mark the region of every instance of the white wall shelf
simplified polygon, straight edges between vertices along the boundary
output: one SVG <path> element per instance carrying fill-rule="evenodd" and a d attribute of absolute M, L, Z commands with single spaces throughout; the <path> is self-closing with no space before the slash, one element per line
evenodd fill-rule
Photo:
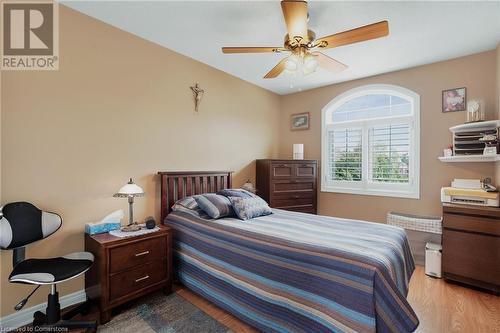
<path fill-rule="evenodd" d="M 495 156 L 471 155 L 456 156 L 444 157 L 439 157 L 440 161 L 448 163 L 453 162 L 493 162 L 500 161 L 500 153 Z"/>
<path fill-rule="evenodd" d="M 456 126 L 450 127 L 449 131 L 450 130 L 453 133 L 460 132 L 464 132 L 477 130 L 490 129 L 499 128 L 500 126 L 500 120 L 493 120 L 489 121 L 485 121 L 477 122 L 462 124 Z"/>

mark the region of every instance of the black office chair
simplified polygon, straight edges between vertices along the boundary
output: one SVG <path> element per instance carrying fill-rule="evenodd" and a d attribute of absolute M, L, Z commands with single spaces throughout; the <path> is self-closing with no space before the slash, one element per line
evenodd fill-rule
<path fill-rule="evenodd" d="M 61 257 L 46 259 L 25 259 L 25 250 L 24 246 L 47 237 L 56 232 L 62 226 L 62 218 L 57 214 L 43 211 L 28 202 L 13 202 L 0 208 L 0 249 L 13 249 L 13 270 L 9 277 L 9 282 L 14 283 L 32 284 L 37 286 L 29 295 L 15 306 L 16 311 L 20 311 L 37 289 L 43 285 L 51 285 L 51 291 L 49 295 L 45 314 L 39 311 L 35 312 L 33 326 L 46 329 L 57 328 L 85 328 L 87 332 L 94 332 L 97 328 L 97 321 L 69 321 L 74 315 L 89 313 L 89 303 L 85 302 L 65 314 L 62 319 L 58 293 L 56 288 L 57 284 L 74 278 L 89 270 L 94 260 L 93 254 L 86 252 L 72 253 Z"/>

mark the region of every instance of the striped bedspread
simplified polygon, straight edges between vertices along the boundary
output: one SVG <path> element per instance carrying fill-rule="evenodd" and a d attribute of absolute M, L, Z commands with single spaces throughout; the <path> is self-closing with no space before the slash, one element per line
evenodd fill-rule
<path fill-rule="evenodd" d="M 273 214 L 245 221 L 232 218 L 207 220 L 182 212 L 174 212 L 167 216 L 165 223 L 174 229 L 174 252 L 176 273 L 180 281 L 190 289 L 263 332 L 413 332 L 418 325 L 418 319 L 406 299 L 409 281 L 414 268 L 414 264 L 404 229 L 381 224 L 291 212 L 273 209 Z"/>

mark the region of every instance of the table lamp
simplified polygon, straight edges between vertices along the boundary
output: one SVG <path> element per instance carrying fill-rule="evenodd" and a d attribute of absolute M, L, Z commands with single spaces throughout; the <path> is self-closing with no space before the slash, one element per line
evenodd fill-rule
<path fill-rule="evenodd" d="M 129 208 L 129 225 L 132 225 L 134 223 L 133 214 L 133 208 L 134 198 L 137 197 L 144 196 L 145 194 L 142 188 L 135 184 L 132 180 L 132 178 L 130 178 L 129 182 L 119 189 L 119 191 L 112 196 L 115 197 L 119 197 L 128 198 Z"/>

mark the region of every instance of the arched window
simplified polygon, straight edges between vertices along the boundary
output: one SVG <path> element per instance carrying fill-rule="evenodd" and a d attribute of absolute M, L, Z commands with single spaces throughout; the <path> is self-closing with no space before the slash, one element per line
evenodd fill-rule
<path fill-rule="evenodd" d="M 419 95 L 402 87 L 390 85 L 369 85 L 350 90 L 334 98 L 322 111 L 322 191 L 413 198 L 419 198 L 419 116 L 420 110 Z"/>

